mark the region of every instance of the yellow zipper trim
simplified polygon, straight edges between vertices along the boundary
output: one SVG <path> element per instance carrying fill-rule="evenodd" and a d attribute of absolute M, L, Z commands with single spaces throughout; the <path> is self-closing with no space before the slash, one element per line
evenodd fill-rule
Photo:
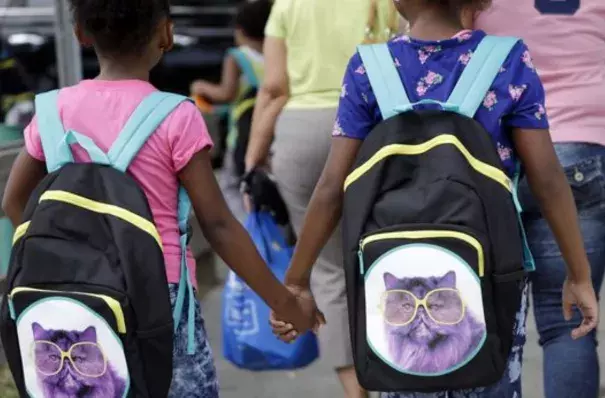
<path fill-rule="evenodd" d="M 9 295 L 9 299 L 12 299 L 15 294 L 23 292 L 58 293 L 80 295 L 99 298 L 103 300 L 111 310 L 114 314 L 116 321 L 119 334 L 126 334 L 126 325 L 124 316 L 122 308 L 119 302 L 113 298 L 105 295 L 99 294 L 88 293 L 78 292 L 68 292 L 56 290 L 51 290 L 39 289 L 23 287 L 18 287 L 13 289 Z"/>
<path fill-rule="evenodd" d="M 363 250 L 365 246 L 370 243 L 382 240 L 395 239 L 418 239 L 441 238 L 451 238 L 461 240 L 470 245 L 477 251 L 478 259 L 478 272 L 480 277 L 484 277 L 484 253 L 480 242 L 475 238 L 470 235 L 456 231 L 432 230 L 424 230 L 422 231 L 404 231 L 379 233 L 374 235 L 369 236 L 363 239 L 360 244 L 360 249 Z"/>
<path fill-rule="evenodd" d="M 414 145 L 400 144 L 393 144 L 385 146 L 378 151 L 368 160 L 349 174 L 345 181 L 344 188 L 345 192 L 348 187 L 362 176 L 378 163 L 390 156 L 399 155 L 419 155 L 433 149 L 438 146 L 447 144 L 455 146 L 466 159 L 469 164 L 478 172 L 491 179 L 499 183 L 508 191 L 512 192 L 511 181 L 509 177 L 501 170 L 493 166 L 481 161 L 473 156 L 460 141 L 456 136 L 449 134 L 443 134 L 421 144 Z"/>
<path fill-rule="evenodd" d="M 30 224 L 30 221 L 26 221 L 28 222 L 23 223 L 16 228 L 13 236 L 12 245 L 15 245 L 18 240 L 25 234 Z"/>
<path fill-rule="evenodd" d="M 163 248 L 161 239 L 157 230 L 153 223 L 138 215 L 125 209 L 112 205 L 95 201 L 69 192 L 56 190 L 52 190 L 44 193 L 40 198 L 39 202 L 48 201 L 48 200 L 57 201 L 73 205 L 97 213 L 111 215 L 131 224 L 149 234 L 156 241 L 160 248 Z"/>

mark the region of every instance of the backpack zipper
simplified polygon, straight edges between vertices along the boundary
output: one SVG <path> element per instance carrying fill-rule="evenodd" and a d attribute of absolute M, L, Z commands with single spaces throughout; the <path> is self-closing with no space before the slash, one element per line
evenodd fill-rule
<path fill-rule="evenodd" d="M 379 233 L 367 236 L 360 241 L 358 254 L 360 259 L 360 270 L 362 275 L 364 274 L 362 257 L 364 248 L 367 244 L 381 240 L 400 239 L 416 239 L 439 238 L 450 238 L 457 239 L 466 243 L 473 247 L 477 251 L 478 259 L 478 271 L 479 277 L 483 277 L 485 271 L 483 247 L 477 239 L 470 235 L 459 231 L 443 230 L 423 230 L 419 231 L 400 231 Z"/>
<path fill-rule="evenodd" d="M 16 294 L 26 292 L 53 293 L 61 293 L 73 295 L 79 295 L 98 298 L 104 301 L 114 314 L 119 334 L 126 334 L 126 326 L 124 314 L 120 303 L 115 299 L 109 296 L 100 294 L 79 292 L 71 292 L 56 290 L 39 289 L 24 287 L 15 287 L 8 296 L 9 302 L 9 310 L 14 321 L 16 317 L 13 302 L 13 298 Z"/>

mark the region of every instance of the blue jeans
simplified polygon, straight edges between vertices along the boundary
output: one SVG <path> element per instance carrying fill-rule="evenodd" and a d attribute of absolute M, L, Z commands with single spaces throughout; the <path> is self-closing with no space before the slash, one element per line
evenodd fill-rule
<path fill-rule="evenodd" d="M 520 186 L 520 197 L 525 209 L 525 221 L 530 245 L 536 261 L 536 271 L 531 275 L 533 294 L 534 311 L 541 343 L 544 353 L 544 385 L 546 398 L 570 397 L 597 398 L 599 388 L 599 365 L 596 348 L 597 344 L 595 332 L 577 341 L 572 341 L 570 331 L 581 323 L 581 314 L 577 310 L 572 320 L 567 322 L 563 319 L 561 302 L 562 286 L 566 275 L 565 264 L 553 235 L 530 193 L 526 182 Z M 554 145 L 572 188 L 578 210 L 580 225 L 592 271 L 593 283 L 598 294 L 602 283 L 605 267 L 605 147 L 599 145 L 567 143 Z"/>

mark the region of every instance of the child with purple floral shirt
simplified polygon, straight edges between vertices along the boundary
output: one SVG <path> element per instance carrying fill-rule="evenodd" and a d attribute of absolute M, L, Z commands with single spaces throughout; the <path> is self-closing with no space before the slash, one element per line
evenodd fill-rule
<path fill-rule="evenodd" d="M 513 128 L 536 129 L 547 129 L 548 125 L 544 105 L 545 99 L 544 90 L 534 67 L 527 47 L 520 40 L 509 55 L 474 118 L 490 133 L 505 168 L 510 175 L 514 171 L 515 155 L 512 144 L 511 133 Z M 485 36 L 485 32 L 464 30 L 448 40 L 434 41 L 425 41 L 403 36 L 393 39 L 388 45 L 398 71 L 411 102 L 416 102 L 423 99 L 432 99 L 445 102 L 451 93 L 465 67 L 470 60 L 475 49 Z M 352 58 L 345 74 L 342 93 L 333 135 L 363 140 L 368 135 L 372 128 L 382 121 L 382 117 L 359 53 Z"/>
<path fill-rule="evenodd" d="M 563 308 L 570 314 L 573 304 L 582 309 L 583 323 L 571 333 L 574 338 L 584 336 L 596 327 L 598 320 L 598 306 L 590 278 L 590 270 L 578 223 L 577 212 L 571 191 L 557 158 L 550 138 L 544 103 L 546 96 L 527 47 L 519 41 L 511 51 L 473 118 L 490 134 L 506 172 L 513 176 L 518 160 L 522 163 L 531 188 L 567 262 L 567 274 L 562 300 Z M 313 300 L 309 287 L 309 276 L 318 254 L 338 224 L 343 204 L 343 184 L 355 161 L 363 141 L 383 119 L 360 55 L 354 54 L 345 73 L 330 154 L 322 175 L 311 199 L 290 267 L 286 275 L 286 282 L 291 288 L 305 293 L 305 300 Z M 462 21 L 464 11 L 485 9 L 491 0 L 394 0 L 399 12 L 411 23 L 410 36 L 397 37 L 388 43 L 391 57 L 411 103 L 427 99 L 446 102 L 485 34 L 481 31 L 463 30 Z M 513 330 L 514 338 L 507 369 L 499 382 L 491 386 L 459 391 L 444 391 L 429 393 L 385 393 L 382 398 L 521 398 L 521 369 L 527 307 L 527 290 L 526 286 Z M 288 341 L 296 337 L 296 330 L 278 319 L 272 319 L 273 330 L 283 340 Z"/>

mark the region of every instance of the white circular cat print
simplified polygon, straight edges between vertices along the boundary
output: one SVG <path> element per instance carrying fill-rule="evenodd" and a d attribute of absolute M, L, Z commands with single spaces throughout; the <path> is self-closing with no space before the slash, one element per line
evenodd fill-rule
<path fill-rule="evenodd" d="M 17 321 L 17 329 L 26 387 L 30 397 L 37 398 L 71 397 L 80 396 L 88 398 L 122 398 L 127 396 L 129 387 L 128 368 L 121 341 L 104 319 L 85 305 L 74 300 L 57 297 L 37 301 L 21 314 Z"/>
<path fill-rule="evenodd" d="M 419 244 L 409 244 L 389 251 L 373 263 L 365 277 L 366 315 L 367 340 L 370 347 L 386 364 L 403 373 L 422 376 L 436 376 L 450 373 L 466 364 L 478 353 L 487 338 L 480 282 L 478 277 L 466 262 L 453 252 L 435 245 Z"/>

